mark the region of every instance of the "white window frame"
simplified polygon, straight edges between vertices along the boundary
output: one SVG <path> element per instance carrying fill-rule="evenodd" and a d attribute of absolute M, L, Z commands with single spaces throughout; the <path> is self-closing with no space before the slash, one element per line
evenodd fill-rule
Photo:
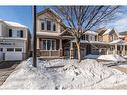
<path fill-rule="evenodd" d="M 49 19 L 40 19 L 40 30 L 43 31 L 51 32 L 55 32 L 57 31 L 57 27 L 55 22 Z M 47 21 L 50 21 L 51 23 L 51 28 L 50 26 L 51 30 L 48 30 L 47 27 Z M 44 23 L 44 30 L 42 30 L 41 24 Z M 53 30 L 53 26 L 55 23 L 56 29 L 55 31 Z"/>
<path fill-rule="evenodd" d="M 18 31 L 20 33 L 21 30 L 20 29 L 12 29 L 12 37 L 18 37 L 18 38 L 23 38 L 21 37 L 21 34 L 18 35 Z M 20 36 L 19 36 L 20 35 Z"/>
<path fill-rule="evenodd" d="M 41 29 L 39 30 L 43 31 L 47 30 L 46 27 L 46 21 L 44 20 L 40 20 L 40 27 Z M 41 24 L 44 23 L 44 30 L 42 30 Z"/>
<path fill-rule="evenodd" d="M 42 39 L 42 41 L 41 39 L 42 43 L 41 41 L 42 45 L 41 47 L 44 51 L 43 46 L 43 41 L 45 40 L 46 42 L 46 49 L 44 50 L 48 50 L 47 47 L 47 41 L 50 40 L 51 43 L 50 48 L 49 50 L 53 50 L 52 47 L 52 41 L 54 40 L 55 44 L 54 45 L 54 50 L 56 50 L 56 40 L 54 39 Z"/>

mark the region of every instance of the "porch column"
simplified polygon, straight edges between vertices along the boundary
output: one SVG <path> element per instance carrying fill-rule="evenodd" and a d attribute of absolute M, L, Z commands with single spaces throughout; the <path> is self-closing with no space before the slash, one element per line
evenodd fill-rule
<path fill-rule="evenodd" d="M 63 56 L 63 52 L 62 43 L 62 39 L 59 40 L 59 46 L 60 44 L 59 49 L 60 53 L 59 56 L 62 57 Z"/>
<path fill-rule="evenodd" d="M 37 49 L 40 49 L 39 44 L 39 38 L 37 38 Z"/>
<path fill-rule="evenodd" d="M 40 51 L 39 53 L 40 45 L 40 41 L 38 37 L 37 38 L 37 56 L 40 56 Z"/>
<path fill-rule="evenodd" d="M 115 44 L 115 53 L 113 54 L 117 54 L 117 44 Z"/>
<path fill-rule="evenodd" d="M 107 54 L 108 56 L 109 52 L 110 47 L 111 46 L 107 47 Z"/>
<path fill-rule="evenodd" d="M 70 59 L 73 59 L 74 57 L 74 51 L 73 46 L 73 42 L 70 42 Z"/>
<path fill-rule="evenodd" d="M 123 48 L 122 52 L 122 56 L 126 55 L 125 54 L 125 45 L 123 45 L 123 46 L 122 50 Z"/>

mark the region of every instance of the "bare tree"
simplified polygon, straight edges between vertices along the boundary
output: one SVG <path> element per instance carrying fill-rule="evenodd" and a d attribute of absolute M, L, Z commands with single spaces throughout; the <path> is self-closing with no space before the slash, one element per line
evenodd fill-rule
<path fill-rule="evenodd" d="M 120 6 L 58 6 L 56 7 L 55 8 L 55 9 L 60 16 L 61 16 L 64 21 L 64 22 L 68 27 L 69 25 L 69 30 L 71 34 L 72 34 L 75 39 L 78 52 L 78 60 L 79 64 L 81 62 L 80 43 L 80 39 L 82 35 L 84 35 L 85 32 L 92 29 L 93 28 L 103 22 L 109 21 L 109 20 L 113 19 L 114 15 L 119 7 Z"/>

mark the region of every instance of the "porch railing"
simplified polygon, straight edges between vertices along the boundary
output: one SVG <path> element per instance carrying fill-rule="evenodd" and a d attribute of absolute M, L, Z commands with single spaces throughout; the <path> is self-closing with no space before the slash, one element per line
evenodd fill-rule
<path fill-rule="evenodd" d="M 58 50 L 40 50 L 40 56 L 60 56 L 60 51 Z"/>

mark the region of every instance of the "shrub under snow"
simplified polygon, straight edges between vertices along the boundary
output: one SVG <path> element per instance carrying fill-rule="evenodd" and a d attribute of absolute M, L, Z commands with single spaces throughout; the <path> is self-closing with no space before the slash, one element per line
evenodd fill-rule
<path fill-rule="evenodd" d="M 96 60 L 88 59 L 81 61 L 80 65 L 79 63 L 78 65 L 77 60 L 56 59 L 55 60 L 47 61 L 38 61 L 38 65 L 37 68 L 32 67 L 31 63 L 32 63 L 31 59 L 28 59 L 28 60 L 21 63 L 16 69 L 17 70 L 13 72 L 6 81 L 1 87 L 1 89 L 94 89 L 111 88 L 115 86 L 118 86 L 123 84 L 127 84 L 127 74 L 126 74 L 115 69 L 110 68 L 98 63 Z"/>

